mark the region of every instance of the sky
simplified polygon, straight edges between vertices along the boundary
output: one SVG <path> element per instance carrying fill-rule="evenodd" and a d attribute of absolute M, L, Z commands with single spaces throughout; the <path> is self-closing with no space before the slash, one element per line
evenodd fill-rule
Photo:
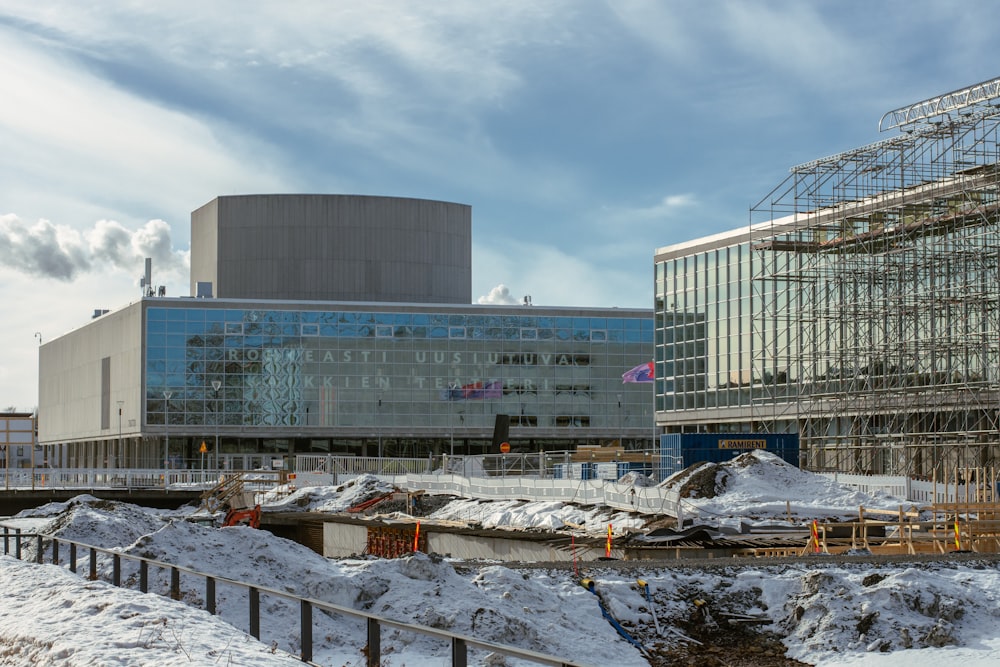
<path fill-rule="evenodd" d="M 184 520 L 197 512 L 152 510 L 82 495 L 68 502 L 47 504 L 21 513 L 5 523 L 233 579 L 553 655 L 584 664 L 634 666 L 650 664 L 635 645 L 622 638 L 603 617 L 596 598 L 579 581 L 590 577 L 606 609 L 641 647 L 654 656 L 689 641 L 692 600 L 706 599 L 713 623 L 724 623 L 725 614 L 739 613 L 771 621 L 765 628 L 782 634 L 787 656 L 811 665 L 873 667 L 993 666 L 1000 657 L 1000 641 L 995 628 L 1000 592 L 1000 568 L 995 561 L 925 561 L 918 564 L 803 561 L 801 565 L 773 564 L 762 558 L 736 567 L 726 561 L 710 568 L 659 567 L 651 560 L 638 571 L 618 571 L 595 561 L 580 562 L 579 569 L 524 568 L 502 562 L 455 563 L 449 559 L 418 554 L 396 559 L 327 559 L 301 545 L 245 526 L 224 528 Z M 149 595 L 111 587 L 111 559 L 98 557 L 99 582 L 70 574 L 64 548 L 60 566 L 28 564 L 35 557 L 32 544 L 24 546 L 23 561 L 0 555 L 0 587 L 5 593 L 0 610 L 0 664 L 66 667 L 95 664 L 108 666 L 241 664 L 250 667 L 293 664 L 283 651 L 299 651 L 299 607 L 262 595 L 261 642 L 247 636 L 247 596 L 219 581 L 216 618 L 202 611 L 204 587 L 181 580 L 182 597 L 190 606 L 151 593 L 168 591 L 169 576 L 156 567 L 149 568 Z M 714 498 L 701 500 L 705 524 L 746 516 L 746 507 L 754 507 L 758 523 L 783 519 L 784 509 L 767 510 L 769 501 L 785 499 L 807 514 L 810 507 L 849 506 L 860 499 L 856 492 L 785 464 L 775 457 L 755 452 L 753 464 L 722 464 L 716 474 L 726 485 Z M 612 511 L 550 503 L 499 504 L 483 503 L 475 524 L 515 531 L 540 529 L 539 515 L 550 514 L 547 529 L 593 535 L 602 533 Z M 263 499 L 264 511 L 339 512 L 387 490 L 384 482 L 364 475 L 340 487 L 309 487 Z M 314 612 L 314 661 L 324 665 L 360 665 L 364 626 L 358 621 L 329 620 Z M 448 647 L 442 643 L 387 631 L 383 633 L 383 665 L 417 667 L 446 664 Z M 425 527 L 437 520 L 470 522 L 468 500 L 454 500 L 424 519 Z M 468 664 L 520 665 L 473 651 Z M 122 581 L 135 580 L 136 569 L 122 559 Z M 89 552 L 78 551 L 80 573 L 89 568 Z M 649 584 L 650 600 L 635 585 L 638 576 Z"/>
<path fill-rule="evenodd" d="M 119 308 L 139 298 L 145 257 L 153 259 L 153 283 L 171 296 L 189 296 L 190 212 L 220 195 L 267 193 L 361 194 L 424 198 L 469 204 L 473 221 L 473 300 L 515 304 L 528 295 L 537 306 L 652 307 L 652 258 L 654 249 L 748 224 L 750 208 L 786 177 L 790 167 L 886 138 L 877 121 L 890 110 L 996 77 L 1000 46 L 992 28 L 1000 22 L 1000 4 L 970 0 L 960 10 L 936 0 L 743 1 L 661 2 L 654 0 L 470 0 L 337 2 L 296 0 L 279 4 L 247 0 L 81 3 L 68 0 L 0 0 L 0 298 L 6 307 L 0 334 L 0 409 L 32 410 L 37 403 L 37 345 L 85 324 L 95 310 Z"/>

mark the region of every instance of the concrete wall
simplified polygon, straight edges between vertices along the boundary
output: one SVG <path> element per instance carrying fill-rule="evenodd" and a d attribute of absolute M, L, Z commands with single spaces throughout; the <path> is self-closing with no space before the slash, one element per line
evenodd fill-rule
<path fill-rule="evenodd" d="M 121 427 L 123 436 L 140 432 L 142 420 L 141 380 L 143 376 L 141 347 L 143 339 L 141 302 L 137 302 L 103 315 L 82 328 L 43 344 L 39 351 L 39 439 L 40 443 L 117 438 L 119 431 L 118 401 L 123 401 Z"/>
<path fill-rule="evenodd" d="M 421 522 L 421 534 L 426 537 L 427 548 L 429 552 L 461 559 L 487 559 L 505 561 L 544 562 L 573 560 L 574 552 L 568 545 L 563 548 L 543 541 L 522 540 L 515 537 L 489 536 L 450 532 L 435 532 L 433 522 Z M 367 543 L 367 526 L 326 521 L 323 525 L 323 556 L 330 558 L 342 558 L 363 554 Z M 605 555 L 602 550 L 578 546 L 575 557 L 579 560 L 595 560 Z M 612 557 L 621 557 L 621 551 L 613 550 Z"/>
<path fill-rule="evenodd" d="M 323 556 L 330 558 L 343 558 L 363 554 L 367 544 L 367 526 L 361 525 L 332 522 L 324 522 L 323 527 Z"/>
<path fill-rule="evenodd" d="M 219 279 L 217 270 L 219 253 L 218 218 L 219 200 L 217 197 L 192 213 L 191 217 L 190 290 L 189 296 L 197 296 L 196 286 L 197 282 L 207 282 L 212 284 L 212 296 L 218 296 L 218 283 Z"/>
<path fill-rule="evenodd" d="M 219 197 L 192 213 L 191 292 L 194 296 L 197 282 L 213 282 L 213 295 L 220 298 L 423 303 L 471 303 L 471 207 L 462 204 L 406 198 L 341 195 L 250 195 Z"/>

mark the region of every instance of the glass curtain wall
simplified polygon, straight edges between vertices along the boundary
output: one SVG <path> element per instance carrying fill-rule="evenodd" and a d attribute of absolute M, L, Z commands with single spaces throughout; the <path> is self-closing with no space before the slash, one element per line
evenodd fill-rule
<path fill-rule="evenodd" d="M 655 321 L 656 407 L 658 411 L 676 412 L 708 408 L 748 406 L 751 399 L 750 387 L 760 379 L 753 376 L 751 358 L 751 323 L 747 316 L 751 306 L 751 271 L 749 243 L 737 243 L 728 246 L 657 262 Z"/>
<path fill-rule="evenodd" d="M 541 314 L 482 314 L 435 312 L 369 312 L 361 310 L 332 311 L 150 306 L 146 312 L 146 419 L 151 427 L 169 422 L 172 434 L 217 426 L 230 435 L 256 427 L 270 427 L 275 433 L 347 436 L 369 433 L 373 427 L 440 434 L 475 429 L 492 432 L 497 413 L 510 415 L 511 427 L 529 429 L 557 438 L 570 429 L 612 438 L 624 432 L 651 439 L 654 418 L 649 384 L 622 385 L 621 374 L 652 357 L 653 317 L 564 317 Z"/>

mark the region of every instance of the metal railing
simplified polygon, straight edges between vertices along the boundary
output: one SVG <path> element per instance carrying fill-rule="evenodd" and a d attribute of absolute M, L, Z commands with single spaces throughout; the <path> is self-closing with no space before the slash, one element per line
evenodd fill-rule
<path fill-rule="evenodd" d="M 204 470 L 131 469 L 127 468 L 105 469 L 41 468 L 30 470 L 5 470 L 0 467 L 0 489 L 36 490 L 53 489 L 110 489 L 133 490 L 149 489 L 196 490 L 209 488 L 218 483 L 221 475 L 241 474 L 247 486 L 263 492 L 283 482 L 285 473 L 280 470 L 259 470 L 245 471 L 240 469 Z"/>
<path fill-rule="evenodd" d="M 78 551 L 89 552 L 87 579 L 98 580 L 97 553 L 110 556 L 112 563 L 111 584 L 122 588 L 122 560 L 138 562 L 138 583 L 140 592 L 149 593 L 149 566 L 169 572 L 169 589 L 167 595 L 174 600 L 182 600 L 180 574 L 204 579 L 205 610 L 216 615 L 216 590 L 219 583 L 246 590 L 248 597 L 248 631 L 256 640 L 261 640 L 261 597 L 266 596 L 290 601 L 299 605 L 301 647 L 298 657 L 304 662 L 313 662 L 313 610 L 350 617 L 364 621 L 366 640 L 364 647 L 368 667 L 378 667 L 381 663 L 381 637 L 383 628 L 391 628 L 439 639 L 450 644 L 452 667 L 467 667 L 469 647 L 525 660 L 538 664 L 571 667 L 583 667 L 583 664 L 529 650 L 482 640 L 426 626 L 400 621 L 315 599 L 298 596 L 284 591 L 221 577 L 189 568 L 129 554 L 51 535 L 28 533 L 3 525 L 4 555 L 10 555 L 13 543 L 15 558 L 22 560 L 26 540 L 35 546 L 34 563 L 43 564 L 46 550 L 44 541 L 48 539 L 52 565 L 59 565 L 61 545 L 69 547 L 68 569 L 77 574 Z"/>

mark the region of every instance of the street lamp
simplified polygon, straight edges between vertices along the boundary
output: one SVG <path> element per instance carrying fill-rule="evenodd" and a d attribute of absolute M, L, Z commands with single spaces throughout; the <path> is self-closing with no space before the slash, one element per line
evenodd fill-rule
<path fill-rule="evenodd" d="M 214 469 L 218 469 L 219 436 L 218 411 L 218 393 L 222 383 L 217 379 L 211 382 L 214 393 L 214 414 L 215 436 L 215 447 L 213 455 Z"/>
<path fill-rule="evenodd" d="M 114 462 L 116 467 L 120 465 L 120 459 L 122 455 L 122 417 L 124 401 L 122 400 L 117 401 L 119 421 L 119 430 L 117 448 Z"/>
<path fill-rule="evenodd" d="M 623 405 L 622 401 L 623 397 L 621 393 L 618 393 L 617 396 L 618 405 L 619 421 L 619 427 L 620 445 L 624 450 L 625 444 L 624 437 L 623 414 Z"/>
<path fill-rule="evenodd" d="M 173 393 L 172 391 L 163 391 L 162 393 L 165 403 L 165 430 L 164 453 L 163 459 L 164 477 L 164 487 L 166 484 L 167 470 L 169 466 L 169 401 Z"/>
<path fill-rule="evenodd" d="M 461 385 L 459 381 L 455 380 L 452 386 L 453 388 L 449 395 L 448 414 L 448 418 L 450 445 L 450 456 L 454 458 L 454 432 L 453 413 L 454 411 L 453 402 L 459 394 L 455 393 L 461 391 Z"/>
<path fill-rule="evenodd" d="M 381 418 L 382 395 L 381 391 L 376 393 L 376 412 L 375 417 L 377 434 L 378 448 L 378 456 L 380 460 L 383 454 L 382 449 Z"/>

